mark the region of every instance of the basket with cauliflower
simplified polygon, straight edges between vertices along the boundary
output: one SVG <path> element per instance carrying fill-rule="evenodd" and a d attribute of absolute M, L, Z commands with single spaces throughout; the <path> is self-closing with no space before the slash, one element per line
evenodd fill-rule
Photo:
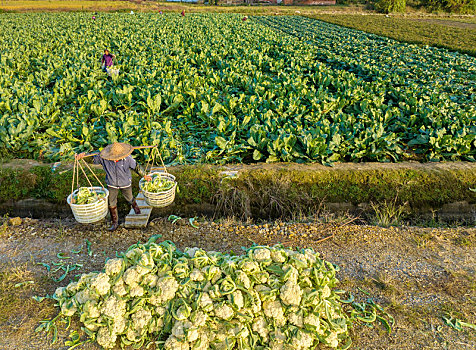
<path fill-rule="evenodd" d="M 379 318 L 390 330 L 391 318 L 381 307 L 373 303 L 354 303 L 353 299 L 341 300 L 342 292 L 335 291 L 337 267 L 321 258 L 311 249 L 290 250 L 280 246 L 254 246 L 246 250 L 244 255 L 236 256 L 195 248 L 186 248 L 183 253 L 170 241 L 155 243 L 157 237 L 153 237 L 145 244 L 135 244 L 118 257 L 107 261 L 103 271 L 84 274 L 75 282 L 57 289 L 53 297 L 61 309 L 59 316 L 66 319 L 78 317 L 88 338 L 83 341 L 95 341 L 104 348 L 109 349 L 117 345 L 144 348 L 153 345 L 165 350 L 190 349 L 200 350 L 215 349 L 315 349 L 320 343 L 333 348 L 346 348 L 350 346 L 349 328 L 353 321 L 372 322 Z"/>
<path fill-rule="evenodd" d="M 105 188 L 97 186 L 98 187 L 81 187 L 70 194 L 67 198 L 67 202 L 70 206 L 76 220 L 81 223 L 93 223 L 101 220 L 106 217 L 108 210 L 108 205 L 107 207 L 109 191 Z"/>
<path fill-rule="evenodd" d="M 155 172 L 148 175 L 152 177 L 152 181 L 146 181 L 144 178 L 140 180 L 139 185 L 140 188 L 143 193 L 147 203 L 153 207 L 164 207 L 169 205 L 174 202 L 177 183 L 174 175 L 164 172 Z"/>

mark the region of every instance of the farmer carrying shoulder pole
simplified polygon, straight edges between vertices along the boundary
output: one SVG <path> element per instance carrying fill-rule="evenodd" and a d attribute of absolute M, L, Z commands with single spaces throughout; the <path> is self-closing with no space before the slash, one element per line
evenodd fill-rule
<path fill-rule="evenodd" d="M 105 49 L 102 58 L 101 63 L 103 71 L 107 71 L 107 68 L 109 68 L 113 66 L 114 64 L 115 55 L 111 54 L 108 49 Z"/>
<path fill-rule="evenodd" d="M 130 145 L 125 143 L 114 143 L 104 148 L 101 152 L 97 152 L 89 154 L 83 153 L 76 155 L 76 159 L 81 159 L 85 157 L 94 156 L 93 163 L 97 164 L 101 164 L 106 173 L 106 182 L 109 192 L 109 208 L 112 224 L 108 231 L 115 231 L 118 225 L 117 197 L 120 189 L 126 201 L 133 207 L 135 214 L 141 214 L 140 209 L 135 200 L 132 193 L 132 183 L 131 168 L 140 176 L 145 178 L 145 180 L 150 181 L 151 177 L 147 175 L 142 167 L 132 158 L 131 154 L 134 148 Z"/>

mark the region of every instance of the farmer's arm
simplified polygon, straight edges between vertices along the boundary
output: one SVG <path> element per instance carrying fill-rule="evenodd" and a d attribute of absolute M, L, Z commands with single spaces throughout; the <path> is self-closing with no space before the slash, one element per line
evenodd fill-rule
<path fill-rule="evenodd" d="M 136 172 L 140 177 L 144 177 L 147 181 L 151 181 L 151 177 L 147 175 L 145 171 L 142 166 L 135 161 L 136 160 L 131 157 L 130 158 L 130 168 Z"/>
<path fill-rule="evenodd" d="M 100 163 L 100 159 L 99 154 L 101 152 L 95 152 L 87 154 L 84 151 L 83 153 L 77 154 L 75 154 L 75 159 L 79 160 L 84 158 L 94 156 L 93 161 L 93 163 L 97 164 Z"/>

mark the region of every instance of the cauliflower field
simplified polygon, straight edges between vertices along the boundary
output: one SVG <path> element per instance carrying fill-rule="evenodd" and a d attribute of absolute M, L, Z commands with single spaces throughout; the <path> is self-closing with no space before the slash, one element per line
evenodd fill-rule
<path fill-rule="evenodd" d="M 26 14 L 0 13 L 0 152 L 16 158 L 39 158 L 51 161 L 69 159 L 76 153 L 93 151 L 118 140 L 135 145 L 158 144 L 166 162 L 182 163 L 276 162 L 317 162 L 429 160 L 476 160 L 476 58 L 442 49 L 415 46 L 298 16 L 251 17 L 247 22 L 235 14 L 188 14 L 183 18 L 176 14 L 101 14 L 94 20 L 86 13 L 32 13 Z M 121 72 L 111 77 L 100 69 L 100 61 L 105 47 L 117 56 L 116 66 Z"/>
<path fill-rule="evenodd" d="M 335 348 L 348 348 L 351 343 L 349 335 L 350 327 L 354 321 L 370 322 L 380 320 L 389 331 L 393 320 L 381 307 L 371 301 L 361 304 L 354 302 L 352 297 L 345 301 L 340 298 L 344 292 L 333 290 L 338 282 L 335 275 L 337 268 L 332 264 L 319 258 L 319 254 L 310 249 L 292 250 L 280 246 L 252 246 L 241 256 L 226 254 L 194 248 L 187 248 L 181 253 L 170 240 L 156 244 L 154 235 L 146 244 L 135 244 L 116 258 L 107 260 L 103 271 L 80 275 L 78 281 L 57 289 L 53 297 L 61 309 L 60 314 L 54 319 L 43 324 L 42 328 L 53 329 L 55 321 L 60 318 L 78 317 L 88 337 L 87 342 L 95 341 L 104 348 L 112 348 L 118 344 L 139 347 L 153 344 L 169 350 L 197 349 L 310 349 L 322 344 Z"/>

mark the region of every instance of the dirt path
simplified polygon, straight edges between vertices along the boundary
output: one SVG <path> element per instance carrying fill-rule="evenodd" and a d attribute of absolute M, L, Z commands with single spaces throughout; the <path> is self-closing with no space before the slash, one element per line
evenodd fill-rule
<path fill-rule="evenodd" d="M 160 233 L 166 239 L 174 241 L 178 247 L 197 246 L 212 250 L 240 252 L 241 246 L 249 246 L 253 242 L 264 244 L 284 243 L 291 246 L 314 247 L 326 259 L 340 266 L 340 288 L 352 292 L 359 301 L 371 297 L 385 307 L 396 318 L 396 325 L 389 336 L 378 324 L 375 328 L 357 325 L 353 330 L 354 349 L 476 349 L 476 335 L 468 328 L 459 332 L 444 324 L 442 316 L 449 314 L 471 323 L 476 323 L 476 228 L 456 228 L 452 229 L 403 227 L 399 228 L 383 228 L 372 226 L 358 226 L 344 220 L 325 223 L 272 223 L 256 225 L 226 220 L 220 223 L 202 222 L 198 229 L 191 227 L 186 219 L 174 225 L 162 219 L 156 219 L 151 227 L 143 230 L 121 230 L 113 234 L 106 232 L 103 225 L 83 226 L 70 221 L 39 221 L 26 219 L 20 226 L 0 227 L 0 350 L 64 349 L 64 338 L 70 333 L 61 328 L 59 334 L 60 340 L 53 346 L 44 335 L 34 334 L 34 329 L 42 319 L 54 316 L 57 312 L 49 300 L 39 304 L 30 297 L 34 295 L 52 294 L 58 285 L 66 285 L 74 274 L 101 269 L 105 259 L 139 241 L 146 241 L 150 235 Z M 35 263 L 42 262 L 50 264 L 60 261 L 58 252 L 68 256 L 67 264 L 84 264 L 80 270 L 72 272 L 60 283 L 53 282 L 50 277 L 59 277 L 60 272 L 49 275 L 44 267 Z M 86 249 L 85 239 L 91 242 L 91 256 Z M 99 349 L 94 345 L 87 345 L 81 349 Z M 71 253 L 82 245 L 81 253 Z M 78 324 L 72 324 L 73 329 L 79 329 Z M 315 242 L 330 236 L 319 244 Z"/>

